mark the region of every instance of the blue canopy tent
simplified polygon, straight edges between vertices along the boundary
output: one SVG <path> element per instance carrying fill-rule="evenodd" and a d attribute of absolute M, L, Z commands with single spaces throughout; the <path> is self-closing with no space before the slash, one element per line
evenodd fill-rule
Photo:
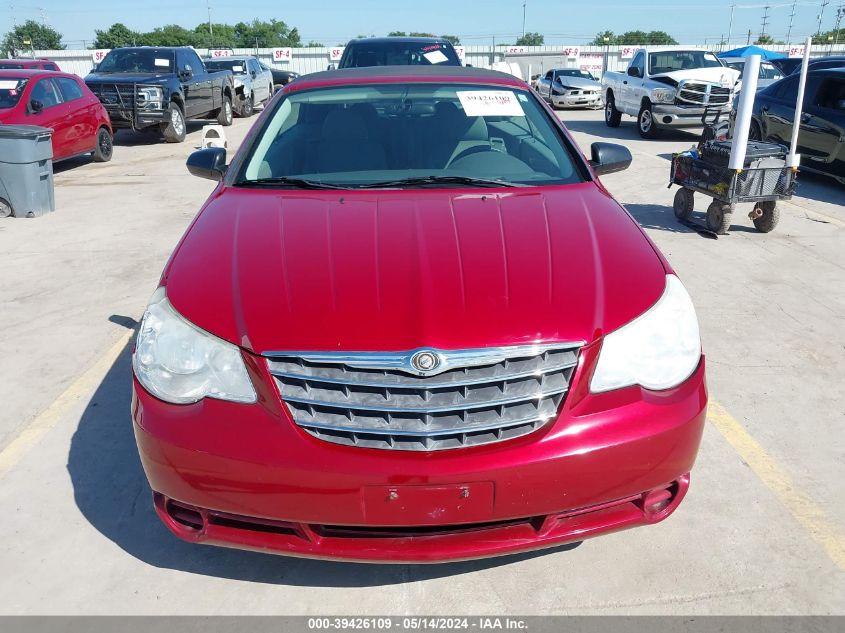
<path fill-rule="evenodd" d="M 750 45 L 717 54 L 719 58 L 742 58 L 754 55 L 760 55 L 765 60 L 777 59 L 786 57 L 785 53 L 770 51 L 755 45 Z"/>

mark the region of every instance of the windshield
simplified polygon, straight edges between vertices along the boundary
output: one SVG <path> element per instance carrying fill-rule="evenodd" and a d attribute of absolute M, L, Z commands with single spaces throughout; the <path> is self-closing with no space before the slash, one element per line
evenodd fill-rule
<path fill-rule="evenodd" d="M 0 80 L 0 109 L 6 109 L 11 108 L 17 105 L 26 86 L 29 78 L 2 77 Z"/>
<path fill-rule="evenodd" d="M 165 73 L 172 72 L 175 53 L 171 50 L 155 49 L 117 49 L 108 53 L 96 69 L 96 72 L 105 73 L 129 72 L 152 73 Z"/>
<path fill-rule="evenodd" d="M 25 67 L 23 64 L 14 62 L 0 61 L 0 68 L 5 69 L 24 69 Z"/>
<path fill-rule="evenodd" d="M 703 51 L 661 51 L 649 53 L 649 66 L 648 70 L 650 75 L 670 72 L 680 70 L 684 70 L 700 68 L 721 67 L 721 63 L 715 55 L 709 52 Z"/>
<path fill-rule="evenodd" d="M 443 186 L 461 184 L 472 185 L 471 178 L 515 185 L 561 184 L 582 181 L 566 142 L 527 90 L 471 85 L 423 83 L 419 84 L 385 84 L 316 89 L 288 94 L 277 106 L 256 139 L 235 184 L 262 179 L 298 179 L 326 185 L 349 187 L 371 186 Z M 395 183 L 401 179 L 423 179 L 428 182 Z"/>
<path fill-rule="evenodd" d="M 350 44 L 344 53 L 339 68 L 408 65 L 432 65 L 461 66 L 460 62 L 455 51 L 450 45 L 441 43 L 409 42 L 399 41 L 395 42 L 362 42 Z"/>
<path fill-rule="evenodd" d="M 592 80 L 596 79 L 589 72 L 578 69 L 565 69 L 556 71 L 556 75 L 560 76 L 577 77 Z"/>
<path fill-rule="evenodd" d="M 207 70 L 212 70 L 216 71 L 225 70 L 229 70 L 233 72 L 233 74 L 240 75 L 244 75 L 247 73 L 246 68 L 246 60 L 205 60 L 205 65 Z"/>

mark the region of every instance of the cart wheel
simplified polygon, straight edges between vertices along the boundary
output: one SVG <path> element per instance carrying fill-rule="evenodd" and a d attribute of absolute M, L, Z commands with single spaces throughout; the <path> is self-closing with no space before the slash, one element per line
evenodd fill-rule
<path fill-rule="evenodd" d="M 691 216 L 694 206 L 694 192 L 690 189 L 684 188 L 682 187 L 676 192 L 673 203 L 673 208 L 675 216 L 679 219 L 686 220 Z"/>
<path fill-rule="evenodd" d="M 733 208 L 731 205 L 727 205 L 717 200 L 713 200 L 708 207 L 706 214 L 706 224 L 709 230 L 719 235 L 726 235 L 731 224 L 731 220 Z"/>
<path fill-rule="evenodd" d="M 779 221 L 780 210 L 777 206 L 775 201 L 764 201 L 756 204 L 756 209 L 760 209 L 761 215 L 753 219 L 754 226 L 759 231 L 765 233 L 771 232 L 777 225 Z"/>

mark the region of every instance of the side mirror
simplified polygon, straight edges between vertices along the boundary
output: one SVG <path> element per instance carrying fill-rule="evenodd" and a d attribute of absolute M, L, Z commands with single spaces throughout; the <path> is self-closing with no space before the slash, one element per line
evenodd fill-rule
<path fill-rule="evenodd" d="M 44 107 L 42 102 L 38 100 L 32 99 L 28 105 L 28 113 L 32 114 L 36 114 L 42 111 Z"/>
<path fill-rule="evenodd" d="M 640 77 L 641 77 L 640 69 L 637 67 L 633 67 L 633 66 L 628 68 L 627 73 L 630 76 L 639 78 Z"/>
<path fill-rule="evenodd" d="M 251 75 L 252 79 L 255 79 L 257 77 L 257 73 L 255 71 L 251 71 Z"/>
<path fill-rule="evenodd" d="M 601 142 L 596 142 L 591 145 L 591 151 L 592 159 L 589 161 L 596 175 L 602 175 L 622 171 L 628 168 L 632 161 L 632 156 L 629 150 L 624 146 L 617 144 Z"/>
<path fill-rule="evenodd" d="M 211 148 L 201 149 L 190 154 L 186 162 L 187 169 L 192 175 L 220 182 L 223 177 L 227 168 L 226 163 L 226 149 L 216 147 Z"/>
<path fill-rule="evenodd" d="M 189 80 L 193 77 L 193 73 L 192 70 L 186 69 L 179 72 L 180 80 L 185 81 Z"/>

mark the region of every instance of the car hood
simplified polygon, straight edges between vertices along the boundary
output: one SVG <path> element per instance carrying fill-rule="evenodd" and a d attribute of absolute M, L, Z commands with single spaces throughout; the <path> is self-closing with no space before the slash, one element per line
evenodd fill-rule
<path fill-rule="evenodd" d="M 449 349 L 555 341 L 591 341 L 635 318 L 656 302 L 665 287 L 665 271 L 660 257 L 633 219 L 606 193 L 591 183 L 502 194 L 437 190 L 374 192 L 281 191 L 225 189 L 210 200 L 175 251 L 162 278 L 170 302 L 183 316 L 205 330 L 256 353 L 272 351 L 395 351 L 427 346 Z"/>
<path fill-rule="evenodd" d="M 660 77 L 667 77 L 677 82 L 690 79 L 710 82 L 727 87 L 732 87 L 736 82 L 739 77 L 739 71 L 724 67 L 714 67 L 710 68 L 702 68 L 681 70 L 651 75 L 652 79 Z"/>
<path fill-rule="evenodd" d="M 596 89 L 600 89 L 600 85 L 598 82 L 579 77 L 561 77 L 561 82 L 566 86 L 577 88 Z"/>
<path fill-rule="evenodd" d="M 160 83 L 173 76 L 172 73 L 143 73 L 129 72 L 101 73 L 93 72 L 88 74 L 85 78 L 85 83 L 138 83 L 142 84 L 147 83 Z"/>

